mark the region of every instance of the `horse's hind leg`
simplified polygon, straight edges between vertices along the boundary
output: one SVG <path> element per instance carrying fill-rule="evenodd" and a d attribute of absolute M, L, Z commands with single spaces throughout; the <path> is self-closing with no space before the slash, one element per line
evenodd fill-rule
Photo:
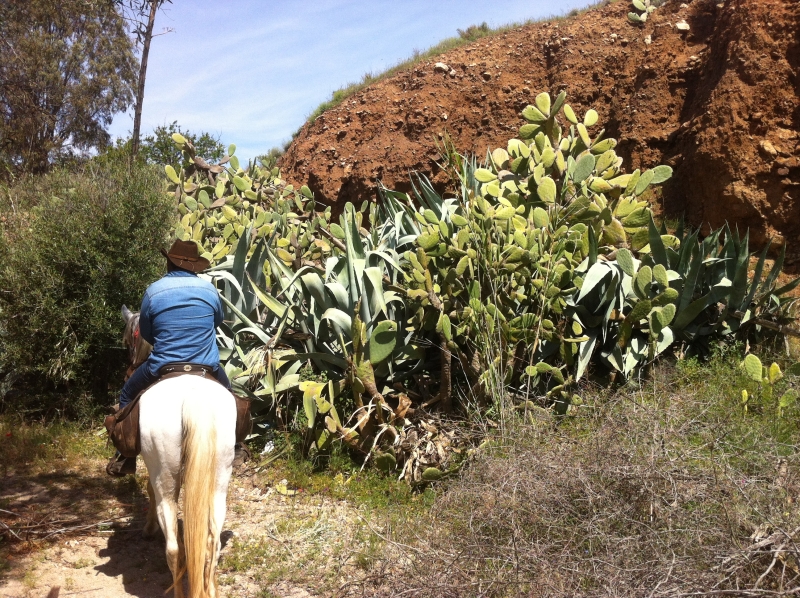
<path fill-rule="evenodd" d="M 143 537 L 146 539 L 150 539 L 154 538 L 158 531 L 159 522 L 158 524 L 157 505 L 154 491 L 151 480 L 148 480 L 147 491 L 149 499 L 149 505 L 146 523 L 143 529 Z"/>
<path fill-rule="evenodd" d="M 162 500 L 159 506 L 159 517 L 166 541 L 166 556 L 168 565 L 173 576 L 174 598 L 184 598 L 181 570 L 180 543 L 178 531 L 177 504 L 171 500 Z"/>
<path fill-rule="evenodd" d="M 153 491 L 153 496 L 156 500 L 158 520 L 166 540 L 166 557 L 168 565 L 173 577 L 174 598 L 184 598 L 182 578 L 183 568 L 181 554 L 181 543 L 178 526 L 178 506 L 175 498 L 177 485 L 173 479 L 166 481 L 162 479 L 152 487 Z"/>
<path fill-rule="evenodd" d="M 226 505 L 227 483 L 222 486 L 225 489 L 221 491 L 218 486 L 214 497 L 213 510 L 208 541 L 210 545 L 208 554 L 211 556 L 206 573 L 210 598 L 216 598 L 217 594 L 216 575 L 216 569 L 220 554 L 221 548 L 220 536 L 225 518 L 226 514 Z"/>

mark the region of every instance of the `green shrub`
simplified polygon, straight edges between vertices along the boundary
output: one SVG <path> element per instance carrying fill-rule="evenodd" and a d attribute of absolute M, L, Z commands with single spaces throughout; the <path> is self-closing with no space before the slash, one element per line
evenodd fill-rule
<path fill-rule="evenodd" d="M 70 396 L 93 391 L 95 400 L 102 400 L 109 390 L 117 390 L 121 384 L 121 370 L 126 357 L 120 346 L 120 304 L 138 305 L 145 286 L 159 276 L 163 263 L 156 250 L 165 243 L 175 215 L 169 198 L 163 193 L 163 179 L 156 168 L 142 165 L 129 166 L 124 156 L 99 158 L 77 168 L 57 170 L 43 177 L 27 177 L 0 189 L 0 340 L 0 372 L 24 382 L 28 395 L 55 390 L 68 390 Z M 4 407 L 21 408 L 25 399 L 7 394 Z"/>

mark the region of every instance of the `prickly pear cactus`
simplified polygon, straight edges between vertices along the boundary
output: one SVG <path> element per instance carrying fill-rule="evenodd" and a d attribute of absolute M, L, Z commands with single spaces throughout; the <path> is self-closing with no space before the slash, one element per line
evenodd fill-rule
<path fill-rule="evenodd" d="M 255 238 L 269 238 L 282 261 L 290 263 L 321 259 L 330 254 L 331 248 L 327 241 L 318 238 L 313 232 L 317 226 L 327 227 L 330 211 L 316 212 L 311 191 L 305 186 L 297 190 L 283 181 L 277 168 L 266 169 L 251 163 L 244 169 L 235 155 L 235 145 L 229 146 L 227 155 L 217 164 L 209 164 L 195 154 L 194 146 L 180 134 L 173 134 L 173 140 L 182 153 L 183 163 L 179 173 L 170 164 L 165 167 L 168 182 L 168 192 L 176 197 L 181 220 L 175 227 L 175 236 L 184 240 L 192 239 L 200 244 L 205 251 L 203 255 L 214 264 L 226 258 L 233 250 L 241 236 L 249 229 Z"/>
<path fill-rule="evenodd" d="M 590 339 L 586 329 L 597 326 L 591 317 L 584 322 L 570 314 L 573 297 L 581 290 L 588 262 L 612 261 L 619 250 L 647 248 L 651 213 L 644 195 L 648 188 L 669 178 L 672 170 L 664 165 L 645 172 L 622 173 L 622 160 L 615 152 L 616 141 L 595 130 L 599 115 L 591 109 L 580 120 L 562 92 L 555 100 L 543 92 L 522 113 L 527 123 L 521 127 L 519 137 L 490 152 L 480 168 L 451 151 L 448 158 L 461 183 L 461 201 L 440 199 L 426 180 L 419 180 L 417 201 L 421 206 L 413 213 L 420 231 L 413 249 L 405 253 L 413 326 L 437 337 L 441 348 L 457 358 L 479 394 L 489 392 L 491 363 L 504 363 L 506 382 L 518 379 L 527 362 L 532 366 L 525 371 L 533 385 L 546 380 L 546 395 L 558 405 L 566 406 L 571 399 L 570 386 L 583 373 L 581 350 Z M 477 341 L 488 334 L 499 340 L 501 355 L 489 354 L 483 349 L 492 344 Z M 662 320 L 655 319 L 651 326 L 657 344 Z M 442 376 L 449 365 L 445 355 Z"/>
<path fill-rule="evenodd" d="M 520 128 L 520 138 L 509 140 L 507 148 L 498 148 L 492 152 L 485 168 L 478 168 L 473 175 L 481 182 L 480 193 L 486 201 L 499 203 L 507 209 L 514 209 L 512 219 L 518 227 L 537 212 L 546 211 L 550 221 L 568 224 L 585 223 L 593 228 L 603 254 L 620 247 L 640 248 L 646 244 L 650 210 L 643 196 L 650 186 L 662 183 L 671 176 L 672 170 L 667 166 L 659 166 L 646 172 L 621 173 L 622 159 L 615 153 L 616 139 L 606 137 L 604 128 L 597 131 L 598 113 L 590 108 L 581 120 L 569 104 L 565 104 L 566 95 L 563 91 L 554 101 L 547 93 L 538 94 L 535 104 L 524 108 L 522 115 L 529 122 Z M 564 128 L 558 117 L 562 109 L 569 128 Z"/>
<path fill-rule="evenodd" d="M 640 25 L 645 23 L 648 17 L 655 9 L 663 4 L 663 0 L 633 0 L 632 3 L 637 12 L 629 12 L 627 16 L 629 21 L 634 24 Z"/>

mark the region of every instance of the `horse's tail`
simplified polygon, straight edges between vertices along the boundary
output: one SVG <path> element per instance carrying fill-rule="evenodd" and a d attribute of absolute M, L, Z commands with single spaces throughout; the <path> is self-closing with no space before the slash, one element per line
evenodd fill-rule
<path fill-rule="evenodd" d="M 211 566 L 208 561 L 212 554 L 210 550 L 213 540 L 210 536 L 212 532 L 213 506 L 216 482 L 217 460 L 217 429 L 215 423 L 215 411 L 212 397 L 199 394 L 184 402 L 182 413 L 183 428 L 182 451 L 184 498 L 184 539 L 186 559 L 185 566 L 188 571 L 189 595 L 193 598 L 205 598 L 209 595 Z"/>

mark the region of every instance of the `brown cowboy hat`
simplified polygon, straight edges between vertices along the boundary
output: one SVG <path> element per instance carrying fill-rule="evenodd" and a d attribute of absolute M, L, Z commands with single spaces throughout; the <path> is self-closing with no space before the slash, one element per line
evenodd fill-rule
<path fill-rule="evenodd" d="M 198 245 L 192 241 L 188 241 L 176 240 L 168 251 L 161 249 L 161 253 L 176 267 L 196 273 L 201 272 L 209 268 L 210 263 L 207 259 L 200 256 Z"/>

